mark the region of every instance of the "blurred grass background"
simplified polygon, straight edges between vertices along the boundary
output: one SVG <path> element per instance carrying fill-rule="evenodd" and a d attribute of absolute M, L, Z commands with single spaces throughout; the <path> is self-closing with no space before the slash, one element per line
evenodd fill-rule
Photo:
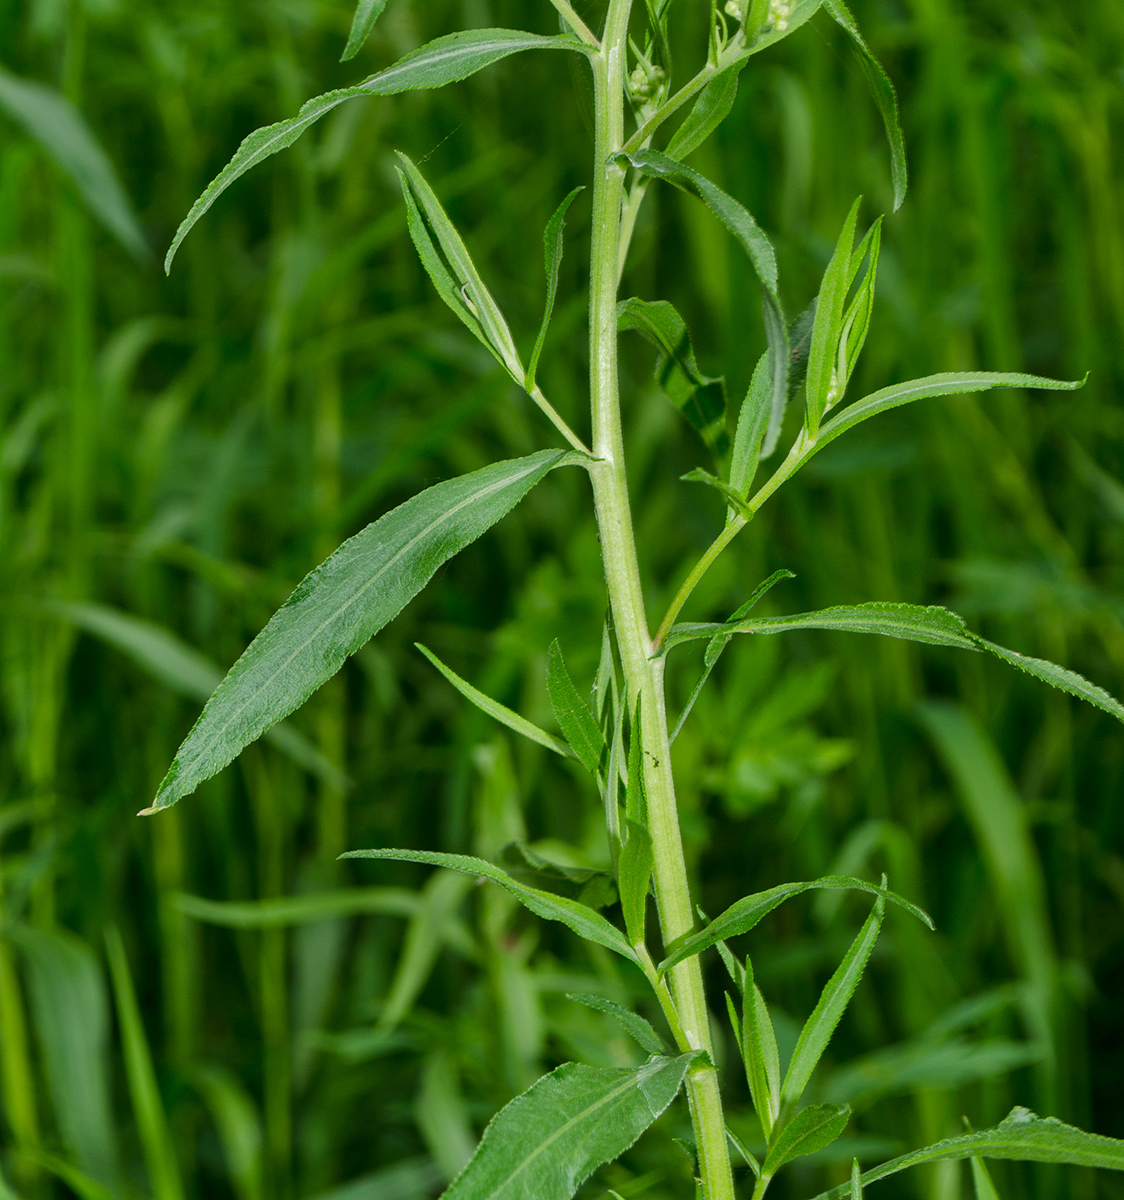
<path fill-rule="evenodd" d="M 541 229 L 561 195 L 586 178 L 590 146 L 567 62 L 524 55 L 447 90 L 351 104 L 227 194 L 190 236 L 168 281 L 156 262 L 190 204 L 246 133 L 454 28 L 495 23 L 552 31 L 546 0 L 393 0 L 357 63 L 337 63 L 352 14 L 346 0 L 0 0 L 0 68 L 58 91 L 81 112 L 116 168 L 151 253 L 114 237 L 21 122 L 0 108 L 0 1130 L 6 1186 L 18 1197 L 412 1200 L 441 1190 L 494 1110 L 557 1061 L 637 1062 L 612 1022 L 565 999 L 570 990 L 641 1000 L 642 986 L 603 955 L 526 921 L 506 900 L 446 875 L 333 861 L 347 847 L 401 845 L 489 853 L 522 836 L 592 866 L 605 862 L 598 804 L 584 779 L 469 710 L 412 647 L 422 639 L 466 677 L 545 724 L 544 649 L 558 635 L 576 678 L 592 682 L 606 604 L 588 495 L 576 472 L 552 476 L 296 715 L 278 744 L 263 743 L 173 812 L 136 820 L 211 686 L 303 574 L 349 534 L 430 482 L 554 442 L 551 430 L 437 302 L 410 247 L 389 155 L 399 147 L 423 163 L 526 346 L 542 309 Z M 1124 693 L 1124 237 L 1121 151 L 1124 11 L 1114 0 L 855 0 L 855 12 L 899 87 L 914 178 L 905 208 L 887 221 L 875 324 L 855 389 L 940 370 L 983 368 L 1091 378 L 1082 393 L 974 396 L 906 409 L 840 441 L 764 511 L 691 602 L 695 617 L 721 617 L 778 566 L 798 573 L 769 597 L 774 612 L 871 599 L 947 603 L 1000 643 L 1066 664 Z M 746 892 L 835 870 L 889 879 L 937 918 L 936 936 L 895 918 L 834 1046 L 820 1094 L 853 1103 L 858 1118 L 834 1157 L 776 1186 L 793 1198 L 840 1180 L 853 1152 L 870 1161 L 1028 1106 L 1109 1135 L 1124 1136 L 1124 786 L 1121 730 L 1108 718 L 978 657 L 813 633 L 734 646 L 676 744 L 685 830 L 702 906 L 712 913 Z M 865 220 L 890 207 L 887 155 L 862 77 L 835 29 L 819 19 L 746 70 L 734 115 L 692 161 L 748 205 L 778 244 L 785 302 L 798 313 L 811 297 L 852 197 L 866 194 Z M 702 366 L 740 395 L 763 343 L 755 284 L 717 224 L 677 193 L 651 192 L 624 292 L 675 301 L 691 323 Z M 632 487 L 653 619 L 718 526 L 721 501 L 676 480 L 705 454 L 652 385 L 647 348 L 624 340 Z M 746 941 L 789 1045 L 862 912 L 832 899 L 789 905 Z M 583 433 L 587 206 L 573 208 L 559 305 L 541 377 L 556 407 Z M 689 1160 L 651 1134 L 586 1190 L 666 1198 L 690 1194 Z M 1119 1178 L 996 1166 L 1002 1196 L 1124 1197 Z M 956 1165 L 881 1183 L 887 1197 L 967 1195 Z M 753 1143 L 756 1133 L 727 1034 L 731 1124 Z M 672 700 L 688 696 L 699 657 L 686 650 L 672 668 Z M 683 0 L 682 33 L 697 37 L 702 4 Z"/>

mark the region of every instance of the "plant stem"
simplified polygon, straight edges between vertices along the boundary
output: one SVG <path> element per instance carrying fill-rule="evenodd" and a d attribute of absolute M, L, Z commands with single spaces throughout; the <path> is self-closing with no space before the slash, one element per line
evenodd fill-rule
<path fill-rule="evenodd" d="M 649 824 L 654 854 L 654 886 L 664 942 L 669 944 L 694 929 L 694 918 L 679 827 L 667 734 L 662 662 L 652 658 L 627 487 L 618 390 L 616 295 L 625 172 L 612 159 L 624 142 L 624 91 L 628 21 L 632 0 L 610 0 L 601 50 L 592 59 L 595 88 L 595 147 L 590 297 L 592 426 L 595 461 L 589 465 L 610 599 L 629 699 L 629 711 L 634 711 L 637 696 L 642 696 L 642 738 Z M 687 1090 L 697 1143 L 705 1200 L 734 1200 L 733 1183 L 699 959 L 691 958 L 670 971 L 670 986 L 687 1046 L 706 1051 L 709 1058 L 696 1064 L 688 1074 Z"/>

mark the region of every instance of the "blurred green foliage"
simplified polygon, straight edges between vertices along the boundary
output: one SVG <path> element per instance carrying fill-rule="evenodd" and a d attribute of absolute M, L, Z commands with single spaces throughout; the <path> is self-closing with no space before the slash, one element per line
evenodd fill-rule
<path fill-rule="evenodd" d="M 610 1017 L 567 1000 L 567 991 L 638 1000 L 642 987 L 607 955 L 527 923 L 510 898 L 413 867 L 334 862 L 345 848 L 401 844 L 487 855 L 523 838 L 578 867 L 606 865 L 599 803 L 572 766 L 487 724 L 412 647 L 422 639 L 459 673 L 547 728 L 546 647 L 558 636 L 580 687 L 592 682 L 606 601 L 590 507 L 578 472 L 554 474 L 294 717 L 287 744 L 257 746 L 178 809 L 136 821 L 210 686 L 304 573 L 346 536 L 427 483 L 557 442 L 555 434 L 435 298 L 407 238 L 391 151 L 422 160 L 528 353 L 542 309 L 541 228 L 588 164 L 582 79 L 558 55 L 524 55 L 447 90 L 352 103 L 223 197 L 184 244 L 170 280 L 155 265 L 185 211 L 246 133 L 456 27 L 496 24 L 553 32 L 557 21 L 546 0 L 392 0 L 357 60 L 339 65 L 353 14 L 345 0 L 0 0 L 0 294 L 0 903 L 0 1166 L 17 1196 L 405 1199 L 430 1195 L 462 1165 L 494 1109 L 564 1057 L 610 1066 L 641 1060 Z M 982 368 L 1091 379 L 1078 394 L 1001 393 L 917 405 L 832 446 L 758 519 L 692 598 L 690 619 L 724 617 L 774 568 L 798 573 L 768 596 L 772 612 L 869 599 L 947 602 L 1001 643 L 1069 665 L 1119 694 L 1124 674 L 1124 174 L 1124 11 L 1116 0 L 868 0 L 853 7 L 900 90 L 914 183 L 904 209 L 886 221 L 874 324 L 857 383 L 867 390 L 930 371 Z M 837 871 L 889 880 L 937 918 L 937 936 L 896 915 L 817 1083 L 822 1098 L 855 1105 L 862 1135 L 841 1140 L 791 1195 L 846 1180 L 852 1155 L 871 1158 L 997 1120 L 1016 1101 L 1119 1137 L 1124 1056 L 1124 746 L 1116 723 L 990 661 L 892 642 L 804 634 L 733 644 L 675 744 L 684 826 L 702 905 L 713 913 L 747 891 Z M 733 116 L 692 161 L 750 207 L 777 244 L 789 312 L 809 302 L 853 196 L 865 193 L 867 219 L 892 205 L 879 117 L 839 32 L 819 19 L 746 71 Z M 764 343 L 754 280 L 706 211 L 669 191 L 651 195 L 638 229 L 626 286 L 637 295 L 672 300 L 694 331 L 699 364 L 741 394 Z M 721 498 L 674 481 L 707 457 L 650 380 L 651 350 L 626 338 L 626 436 L 651 615 L 659 613 L 721 520 Z M 751 936 L 757 972 L 788 1046 L 851 934 L 851 903 L 831 895 L 783 908 Z M 587 198 L 571 208 L 558 305 L 539 376 L 555 405 L 583 435 Z M 124 186 L 123 196 L 44 149 L 10 97 L 32 80 L 81 112 Z M 643 1141 L 587 1194 L 686 1195 L 690 1166 Z M 995 1165 L 1000 1195 L 1122 1196 L 1119 1179 Z M 967 1196 L 967 1173 L 951 1164 L 882 1185 L 887 1196 Z M 732 1127 L 752 1147 L 756 1131 L 726 1035 Z M 672 697 L 689 697 L 701 655 L 687 648 L 673 659 Z M 678 18 L 697 32 L 705 5 L 689 0 Z"/>

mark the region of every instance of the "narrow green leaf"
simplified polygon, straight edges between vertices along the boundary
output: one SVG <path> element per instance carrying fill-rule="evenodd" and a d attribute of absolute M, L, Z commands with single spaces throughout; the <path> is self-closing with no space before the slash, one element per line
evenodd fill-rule
<path fill-rule="evenodd" d="M 728 115 L 732 109 L 736 99 L 740 74 L 745 65 L 744 61 L 725 68 L 719 72 L 707 83 L 698 96 L 690 112 L 671 138 L 666 150 L 667 156 L 678 161 L 685 158 L 706 141 Z"/>
<path fill-rule="evenodd" d="M 253 1101 L 233 1074 L 224 1067 L 206 1066 L 193 1071 L 191 1079 L 203 1098 L 217 1130 L 231 1184 L 238 1200 L 264 1200 L 262 1149 L 263 1139 L 260 1117 Z"/>
<path fill-rule="evenodd" d="M 573 752 L 566 743 L 541 729 L 525 718 L 479 691 L 442 662 L 424 645 L 415 642 L 417 648 L 458 691 L 489 716 L 521 735 L 565 757 L 574 757 Z"/>
<path fill-rule="evenodd" d="M 822 0 L 824 9 L 849 35 L 854 45 L 884 124 L 891 154 L 891 173 L 894 195 L 894 212 L 902 206 L 908 186 L 908 172 L 904 138 L 900 123 L 898 100 L 892 82 L 864 39 L 852 14 L 843 0 Z"/>
<path fill-rule="evenodd" d="M 399 888 L 354 888 L 344 890 L 310 893 L 256 901 L 218 901 L 184 893 L 173 894 L 172 902 L 178 911 L 205 923 L 234 929 L 259 929 L 280 928 L 341 917 L 373 913 L 409 917 L 415 914 L 421 900 L 416 892 Z"/>
<path fill-rule="evenodd" d="M 570 460 L 568 453 L 552 450 L 496 464 L 424 490 L 350 539 L 306 578 L 239 659 L 207 703 L 198 721 L 180 748 L 147 815 L 175 803 L 229 763 L 249 743 L 296 708 L 339 669 L 343 662 L 400 612 L 448 559 L 471 543 L 511 510 L 550 470 Z"/>
<path fill-rule="evenodd" d="M 759 359 L 739 413 L 730 470 L 730 486 L 739 496 L 748 497 L 757 471 L 772 409 L 772 392 L 768 352 Z"/>
<path fill-rule="evenodd" d="M 680 477 L 681 481 L 701 483 L 714 489 L 722 495 L 730 512 L 741 516 L 748 520 L 752 517 L 752 513 L 744 496 L 740 494 L 730 485 L 711 473 L 700 468 L 696 468 Z"/>
<path fill-rule="evenodd" d="M 490 1123 L 471 1162 L 444 1194 L 443 1200 L 567 1200 L 599 1166 L 620 1157 L 668 1106 L 680 1088 L 693 1055 L 655 1059 L 636 1069 L 601 1069 L 573 1063 L 560 1066 L 506 1106 Z"/>
<path fill-rule="evenodd" d="M 999 1125 L 993 1128 L 948 1139 L 898 1157 L 865 1173 L 861 1181 L 867 1185 L 912 1166 L 944 1160 L 959 1160 L 976 1157 L 1075 1165 L 1113 1170 L 1124 1170 L 1124 1140 L 1091 1134 L 1053 1118 L 1041 1118 L 1023 1107 L 1016 1107 Z M 815 1200 L 842 1200 L 847 1185 L 819 1195 Z"/>
<path fill-rule="evenodd" d="M 772 244 L 751 215 L 742 205 L 698 172 L 655 150 L 642 150 L 635 154 L 620 156 L 642 173 L 667 181 L 695 195 L 705 203 L 743 247 L 753 265 L 763 290 L 765 323 L 769 349 L 771 392 L 770 415 L 762 453 L 766 457 L 771 454 L 779 437 L 788 395 L 788 331 L 779 294 L 776 256 Z"/>
<path fill-rule="evenodd" d="M 1103 689 L 1076 673 L 1048 661 L 1026 656 L 1018 652 L 997 645 L 981 637 L 971 635 L 976 645 L 1015 667 L 1066 693 L 1086 701 L 1124 722 L 1124 706 Z"/>
<path fill-rule="evenodd" d="M 733 1131 L 727 1126 L 726 1130 L 728 1139 L 735 1148 L 752 1171 L 756 1179 L 760 1179 L 762 1172 L 760 1163 Z"/>
<path fill-rule="evenodd" d="M 628 820 L 646 827 L 647 821 L 647 802 L 643 777 L 643 760 L 641 734 L 642 697 L 638 695 L 635 712 L 632 723 L 627 768 L 626 806 L 626 816 Z"/>
<path fill-rule="evenodd" d="M 45 1171 L 63 1181 L 80 1200 L 122 1200 L 119 1193 L 107 1187 L 86 1173 L 65 1160 L 28 1146 L 21 1148 L 20 1153 Z"/>
<path fill-rule="evenodd" d="M 526 886 L 492 864 L 475 857 L 443 853 L 394 849 L 377 849 L 347 852 L 342 858 L 376 859 L 424 863 L 488 879 L 505 888 L 532 912 L 545 919 L 561 922 L 583 938 L 601 945 L 635 962 L 636 957 L 622 932 L 593 910 L 576 901 Z"/>
<path fill-rule="evenodd" d="M 222 680 L 223 672 L 214 662 L 164 627 L 106 606 L 89 603 L 52 602 L 47 606 L 50 611 L 122 652 L 155 679 L 177 693 L 191 699 L 205 702 Z M 346 790 L 353 783 L 342 769 L 330 760 L 308 739 L 287 723 L 281 722 L 266 731 L 264 737 L 299 765 L 338 790 Z"/>
<path fill-rule="evenodd" d="M 850 1186 L 850 1200 L 863 1200 L 863 1190 L 861 1175 L 861 1170 L 857 1159 L 853 1159 Z"/>
<path fill-rule="evenodd" d="M 822 1104 L 805 1108 L 787 1122 L 770 1148 L 762 1169 L 763 1176 L 771 1177 L 782 1167 L 796 1158 L 815 1153 L 827 1147 L 841 1135 L 847 1125 L 851 1112 L 848 1106 Z"/>
<path fill-rule="evenodd" d="M 865 254 L 869 254 L 868 268 L 865 276 L 845 315 L 838 353 L 837 372 L 839 379 L 839 397 L 844 395 L 867 338 L 872 316 L 881 246 L 882 219 L 880 215 L 862 244 L 852 257 L 852 274 L 856 273 Z"/>
<path fill-rule="evenodd" d="M 319 1192 L 308 1200 L 423 1200 L 434 1195 L 444 1178 L 438 1165 L 430 1157 L 418 1156 L 366 1174 L 324 1192 Z"/>
<path fill-rule="evenodd" d="M 732 635 L 718 633 L 711 638 L 704 656 L 704 671 L 685 707 L 669 739 L 669 744 L 675 740 L 714 668 L 729 642 Z M 772 587 L 783 579 L 795 578 L 794 574 L 786 569 L 780 569 L 769 576 L 736 612 L 730 621 L 737 621 L 745 618 Z"/>
<path fill-rule="evenodd" d="M 763 996 L 755 981 L 751 960 L 747 956 L 743 976 L 742 1003 L 743 1018 L 742 1053 L 752 1100 L 766 1139 L 770 1139 L 779 1114 L 781 1081 L 779 1053 L 772 1019 Z"/>
<path fill-rule="evenodd" d="M 823 414 L 839 397 L 836 363 L 842 328 L 843 314 L 851 277 L 850 272 L 856 222 L 861 196 L 851 208 L 823 277 L 817 300 L 806 377 L 806 428 L 810 439 L 817 436 Z"/>
<path fill-rule="evenodd" d="M 671 1053 L 670 1049 L 665 1041 L 646 1019 L 615 1002 L 604 997 L 588 994 L 567 993 L 567 997 L 590 1008 L 607 1014 L 615 1018 L 625 1031 L 649 1054 L 664 1055 Z"/>
<path fill-rule="evenodd" d="M 781 1109 L 795 1105 L 799 1100 L 823 1054 L 861 978 L 879 935 L 885 910 L 885 898 L 879 895 L 872 912 L 852 944 L 839 967 L 825 986 L 815 1009 L 805 1024 L 793 1053 L 781 1090 Z"/>
<path fill-rule="evenodd" d="M 106 930 L 107 951 L 132 1105 L 154 1200 L 182 1200 L 184 1193 L 180 1173 L 143 1023 L 122 939 L 115 926 Z"/>
<path fill-rule="evenodd" d="M 470 311 L 483 335 L 483 340 L 518 384 L 522 385 L 525 373 L 507 322 L 479 273 L 465 244 L 433 190 L 411 159 L 401 152 L 396 152 L 404 176 L 403 187 L 411 189 L 436 237 L 454 276 L 456 291 L 467 300 Z"/>
<path fill-rule="evenodd" d="M 294 144 L 307 128 L 348 99 L 366 96 L 386 96 L 412 90 L 436 88 L 466 79 L 478 71 L 513 54 L 530 49 L 574 50 L 585 54 L 590 50 L 572 35 L 542 36 L 525 32 L 500 29 L 479 29 L 442 36 L 403 57 L 395 64 L 355 86 L 332 91 L 305 102 L 297 116 L 257 130 L 246 137 L 229 163 L 199 197 L 178 229 L 165 259 L 165 271 L 169 270 L 177 249 L 193 226 L 232 183 L 268 157 Z"/>
<path fill-rule="evenodd" d="M 386 7 L 387 0 L 359 0 L 355 11 L 346 46 L 340 61 L 348 61 L 356 56 L 367 40 L 376 22 Z"/>
<path fill-rule="evenodd" d="M 619 330 L 637 330 L 659 351 L 655 375 L 660 388 L 703 439 L 716 456 L 725 453 L 729 443 L 725 420 L 726 400 L 724 379 L 707 377 L 699 370 L 689 332 L 685 322 L 673 305 L 666 301 L 652 302 L 631 298 L 620 302 L 617 310 Z"/>
<path fill-rule="evenodd" d="M 643 944 L 645 939 L 647 900 L 650 879 L 654 860 L 651 836 L 645 826 L 630 819 L 627 824 L 628 837 L 620 853 L 618 868 L 618 887 L 628 940 L 634 947 Z"/>
<path fill-rule="evenodd" d="M 563 235 L 566 216 L 571 205 L 585 187 L 577 187 L 565 197 L 548 222 L 544 232 L 544 260 L 547 282 L 547 288 L 543 319 L 535 342 L 525 376 L 524 387 L 529 393 L 534 389 L 539 361 L 545 344 L 556 298 L 563 252 Z"/>
<path fill-rule="evenodd" d="M 983 1159 L 976 1157 L 970 1158 L 970 1163 L 974 1186 L 975 1200 L 999 1200 L 999 1196 L 987 1167 Z"/>
<path fill-rule="evenodd" d="M 549 698 L 557 720 L 567 741 L 584 767 L 594 775 L 598 773 L 606 745 L 599 726 L 588 706 L 581 698 L 566 668 L 557 638 L 549 647 L 546 679 Z"/>
<path fill-rule="evenodd" d="M 729 992 L 725 992 L 725 998 L 728 1017 L 739 1053 L 744 1057 L 742 1030 L 742 1021 L 739 1015 L 733 999 Z"/>
<path fill-rule="evenodd" d="M 688 936 L 658 966 L 662 974 L 678 963 L 701 952 L 720 939 L 726 939 L 750 931 L 767 915 L 788 899 L 811 890 L 856 890 L 877 896 L 880 901 L 888 900 L 909 912 L 932 929 L 934 924 L 925 912 L 893 892 L 858 879 L 842 876 L 826 876 L 814 881 L 784 884 L 743 898 L 733 904 L 703 929 Z"/>
<path fill-rule="evenodd" d="M 91 214 L 140 262 L 148 261 L 151 254 L 131 203 L 107 154 L 79 111 L 64 96 L 40 83 L 20 78 L 0 67 L 0 107 L 42 147 L 73 182 Z"/>

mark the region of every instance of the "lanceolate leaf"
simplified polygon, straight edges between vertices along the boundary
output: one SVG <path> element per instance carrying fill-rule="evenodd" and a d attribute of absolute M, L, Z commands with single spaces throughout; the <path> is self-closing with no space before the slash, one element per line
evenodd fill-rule
<path fill-rule="evenodd" d="M 683 624 L 673 627 L 664 646 L 725 633 L 774 634 L 800 628 L 809 628 L 875 634 L 923 643 L 972 650 L 984 650 L 1050 685 L 1088 702 L 1124 722 L 1124 705 L 1098 686 L 1076 673 L 1047 661 L 1029 657 L 997 645 L 973 633 L 958 615 L 938 606 L 925 607 L 896 603 L 873 602 L 854 606 L 842 606 L 794 616 L 732 620 L 725 624 Z"/>
<path fill-rule="evenodd" d="M 737 96 L 739 76 L 745 64 L 744 60 L 723 69 L 708 82 L 699 95 L 687 117 L 676 131 L 666 149 L 668 157 L 678 160 L 685 158 L 704 142 L 730 113 Z"/>
<path fill-rule="evenodd" d="M 1088 1133 L 1053 1118 L 1041 1118 L 1024 1108 L 1016 1107 L 999 1125 L 993 1128 L 948 1139 L 898 1157 L 865 1173 L 861 1181 L 866 1185 L 913 1166 L 938 1161 L 976 1157 L 1075 1165 L 1114 1170 L 1124 1170 L 1124 1141 Z M 846 1186 L 822 1194 L 815 1200 L 840 1200 L 845 1195 Z"/>
<path fill-rule="evenodd" d="M 729 485 L 741 496 L 747 497 L 755 478 L 772 410 L 772 390 L 768 352 L 758 361 L 739 414 L 730 469 Z"/>
<path fill-rule="evenodd" d="M 648 1053 L 660 1055 L 667 1054 L 669 1050 L 665 1042 L 647 1020 L 628 1009 L 604 997 L 593 995 L 568 993 L 568 998 L 576 1001 L 590 1008 L 607 1014 L 614 1017 L 625 1031 Z"/>
<path fill-rule="evenodd" d="M 781 1110 L 798 1103 L 844 1012 L 864 972 L 879 935 L 885 910 L 885 899 L 880 896 L 876 901 L 872 912 L 853 942 L 839 967 L 825 986 L 815 1009 L 805 1024 L 792 1055 L 781 1089 Z"/>
<path fill-rule="evenodd" d="M 292 145 L 308 127 L 348 99 L 373 95 L 384 96 L 412 90 L 436 88 L 461 80 L 510 55 L 529 49 L 589 50 L 572 35 L 545 36 L 504 29 L 482 29 L 451 34 L 434 40 L 405 56 L 394 65 L 354 86 L 326 93 L 305 103 L 296 117 L 259 129 L 246 137 L 227 166 L 204 191 L 178 229 L 165 259 L 165 270 L 169 270 L 176 251 L 191 228 L 233 182 L 268 157 Z"/>
<path fill-rule="evenodd" d="M 601 730 L 589 707 L 582 699 L 572 681 L 566 668 L 559 643 L 556 639 L 549 648 L 546 679 L 548 694 L 555 714 L 563 733 L 578 759 L 587 770 L 596 776 L 606 747 Z"/>
<path fill-rule="evenodd" d="M 779 1054 L 772 1019 L 763 996 L 755 982 L 751 960 L 747 957 L 743 978 L 742 1001 L 743 1015 L 742 1038 L 742 1052 L 754 1107 L 767 1140 L 771 1137 L 772 1130 L 779 1114 L 781 1080 Z"/>
<path fill-rule="evenodd" d="M 438 659 L 430 650 L 420 643 L 415 643 L 416 647 L 458 691 L 488 715 L 523 736 L 565 757 L 575 758 L 574 753 L 566 743 L 543 730 L 525 718 L 479 691 Z"/>
<path fill-rule="evenodd" d="M 341 57 L 341 61 L 347 61 L 355 57 L 365 43 L 378 19 L 386 7 L 387 0 L 359 0 L 353 19 L 345 49 Z"/>
<path fill-rule="evenodd" d="M 550 470 L 570 459 L 566 452 L 552 450 L 492 465 L 462 477 L 437 484 L 409 500 L 344 543 L 330 558 L 309 574 L 236 663 L 209 700 L 195 726 L 181 746 L 148 813 L 170 806 L 230 762 L 244 747 L 297 707 L 415 596 L 443 563 L 476 539 L 514 507 Z"/>
<path fill-rule="evenodd" d="M 884 124 L 891 151 L 891 172 L 894 194 L 894 212 L 900 208 L 904 200 L 908 184 L 908 175 L 904 139 L 900 123 L 897 97 L 892 82 L 864 39 L 852 14 L 843 0 L 823 0 L 823 7 L 852 39 Z"/>
<path fill-rule="evenodd" d="M 644 150 L 623 157 L 637 169 L 653 177 L 663 179 L 697 196 L 706 204 L 744 248 L 752 263 L 763 289 L 765 325 L 769 348 L 771 391 L 770 417 L 763 449 L 765 457 L 772 453 L 779 435 L 788 393 L 788 332 L 779 295 L 776 255 L 772 244 L 751 215 L 742 205 L 698 172 L 657 151 Z"/>
<path fill-rule="evenodd" d="M 652 302 L 631 298 L 618 304 L 618 327 L 622 330 L 636 330 L 659 350 L 655 376 L 659 386 L 716 455 L 724 453 L 729 444 L 725 421 L 726 400 L 724 380 L 703 375 L 699 370 L 687 325 L 673 305 L 666 301 Z"/>
<path fill-rule="evenodd" d="M 620 853 L 618 864 L 618 887 L 628 940 L 634 946 L 644 943 L 645 933 L 646 905 L 653 862 L 653 850 L 651 837 L 646 827 L 630 820 L 627 824 L 628 839 Z M 630 764 L 630 783 L 632 776 L 632 764 Z"/>
<path fill-rule="evenodd" d="M 526 373 L 525 388 L 529 393 L 534 388 L 538 365 L 545 343 L 556 298 L 563 252 L 563 234 L 567 212 L 575 199 L 584 188 L 578 186 L 566 196 L 550 219 L 544 231 L 544 262 L 547 280 L 547 290 L 543 317 Z"/>
<path fill-rule="evenodd" d="M 806 1108 L 794 1116 L 783 1128 L 770 1149 L 762 1168 L 762 1175 L 771 1177 L 782 1167 L 796 1158 L 815 1153 L 834 1142 L 842 1133 L 850 1117 L 851 1109 L 847 1106 L 823 1104 Z"/>
<path fill-rule="evenodd" d="M 515 879 L 499 868 L 483 859 L 461 855 L 399 849 L 373 849 L 347 852 L 342 858 L 376 859 L 424 863 L 488 879 L 505 888 L 528 909 L 544 919 L 561 922 L 586 940 L 599 944 L 635 962 L 636 958 L 623 933 L 596 912 L 577 901 L 527 886 Z"/>
<path fill-rule="evenodd" d="M 654 1059 L 640 1068 L 617 1070 L 567 1063 L 547 1075 L 501 1110 L 489 1125 L 471 1162 L 443 1195 L 443 1200 L 568 1200 L 595 1169 L 621 1156 L 669 1105 L 680 1088 L 693 1055 Z"/>
<path fill-rule="evenodd" d="M 875 895 L 882 901 L 889 900 L 911 913 L 933 929 L 932 921 L 924 911 L 893 892 L 858 879 L 842 876 L 826 876 L 814 881 L 790 883 L 742 898 L 732 905 L 703 929 L 684 939 L 659 965 L 660 973 L 665 972 L 678 963 L 699 953 L 721 939 L 726 939 L 750 931 L 769 913 L 787 900 L 810 890 L 856 890 Z"/>
<path fill-rule="evenodd" d="M 850 267 L 860 198 L 855 201 L 845 222 L 833 254 L 825 271 L 817 300 L 806 377 L 806 428 L 811 439 L 817 435 L 823 413 L 838 397 L 832 394 L 839 341 L 842 329 L 843 313 L 851 278 Z"/>

